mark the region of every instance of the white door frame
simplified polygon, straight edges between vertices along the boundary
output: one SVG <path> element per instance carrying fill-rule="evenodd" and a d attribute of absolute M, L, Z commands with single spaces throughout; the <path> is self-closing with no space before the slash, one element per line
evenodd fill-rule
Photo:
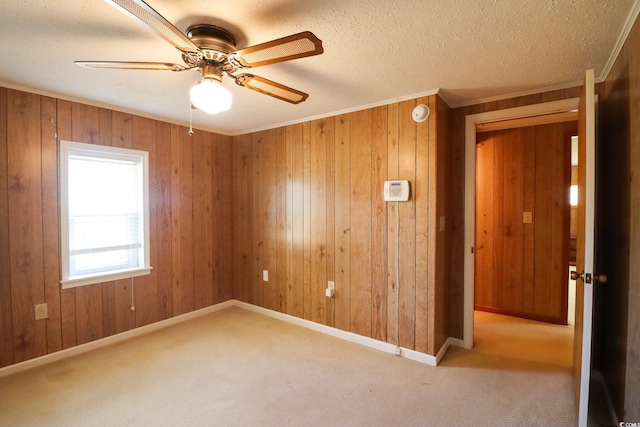
<path fill-rule="evenodd" d="M 466 116 L 465 129 L 465 211 L 464 234 L 464 298 L 463 317 L 464 321 L 463 334 L 463 347 L 469 349 L 473 347 L 474 324 L 474 282 L 475 260 L 474 252 L 475 238 L 475 217 L 476 169 L 476 125 L 480 124 L 520 118 L 576 111 L 578 107 L 579 97 L 562 100 L 475 114 Z"/>

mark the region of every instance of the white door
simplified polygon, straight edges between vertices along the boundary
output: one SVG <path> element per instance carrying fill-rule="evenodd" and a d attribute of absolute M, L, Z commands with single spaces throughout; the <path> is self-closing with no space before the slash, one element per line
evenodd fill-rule
<path fill-rule="evenodd" d="M 574 377 L 579 423 L 580 427 L 587 427 L 591 363 L 593 306 L 595 274 L 594 270 L 595 198 L 595 111 L 594 76 L 594 70 L 588 70 L 584 82 L 578 110 L 578 187 L 579 191 L 577 213 L 576 297 L 576 312 L 574 340 Z"/>

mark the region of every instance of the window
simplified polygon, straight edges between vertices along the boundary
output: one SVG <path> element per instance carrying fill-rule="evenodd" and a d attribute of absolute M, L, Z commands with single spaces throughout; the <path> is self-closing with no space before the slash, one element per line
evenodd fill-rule
<path fill-rule="evenodd" d="M 150 273 L 149 254 L 148 171 L 148 153 L 142 151 L 65 141 L 61 141 L 61 225 L 62 287 L 67 288 L 142 275 Z"/>

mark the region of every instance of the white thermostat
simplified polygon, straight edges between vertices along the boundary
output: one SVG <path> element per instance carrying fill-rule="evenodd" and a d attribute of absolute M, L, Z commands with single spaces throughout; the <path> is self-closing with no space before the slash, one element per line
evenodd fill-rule
<path fill-rule="evenodd" d="M 409 182 L 406 180 L 395 180 L 393 181 L 386 181 L 384 185 L 384 201 L 408 201 L 409 197 Z"/>

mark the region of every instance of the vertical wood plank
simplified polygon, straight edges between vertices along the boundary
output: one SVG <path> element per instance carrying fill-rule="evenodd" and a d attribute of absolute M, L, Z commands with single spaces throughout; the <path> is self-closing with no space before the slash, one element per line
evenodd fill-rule
<path fill-rule="evenodd" d="M 550 284 L 552 280 L 549 258 L 551 251 L 551 228 L 548 222 L 552 217 L 552 202 L 553 198 L 552 189 L 552 176 L 547 167 L 553 164 L 553 141 L 549 126 L 536 126 L 536 165 L 541 165 L 536 170 L 536 179 L 535 186 L 536 190 L 534 218 L 538 218 L 535 230 L 535 249 L 534 308 L 534 312 L 546 314 L 550 301 Z"/>
<path fill-rule="evenodd" d="M 399 255 L 398 248 L 399 241 L 398 230 L 399 218 L 398 203 L 387 203 L 387 276 L 388 290 L 387 317 L 388 321 L 387 330 L 387 340 L 393 344 L 400 345 L 399 333 L 399 296 L 398 277 L 399 273 L 397 260 Z M 387 150 L 388 154 L 388 180 L 399 180 L 399 106 L 397 103 L 388 105 L 388 146 Z"/>
<path fill-rule="evenodd" d="M 312 260 L 312 241 L 311 237 L 312 223 L 312 199 L 311 195 L 312 183 L 311 165 L 312 133 L 311 125 L 308 121 L 303 124 L 303 186 L 304 202 L 303 211 L 304 215 L 303 226 L 303 269 L 303 318 L 309 320 L 312 318 L 312 304 L 311 297 L 312 289 L 311 282 Z"/>
<path fill-rule="evenodd" d="M 335 245 L 335 174 L 336 162 L 334 150 L 335 150 L 335 136 L 336 130 L 335 118 L 330 118 L 330 126 L 327 130 L 326 151 L 326 233 L 325 237 L 326 241 L 326 248 L 325 252 L 326 264 L 326 279 L 325 286 L 328 287 L 328 280 L 335 281 L 335 254 L 336 250 Z M 335 322 L 335 297 L 326 299 L 325 319 L 324 324 L 334 327 Z"/>
<path fill-rule="evenodd" d="M 350 260 L 351 256 L 350 233 L 351 235 L 350 189 L 345 183 L 351 182 L 351 156 L 350 152 L 351 132 L 351 114 L 346 114 L 335 117 L 334 144 L 334 156 L 335 160 L 334 171 L 334 180 L 336 184 L 334 190 L 334 243 L 335 247 L 334 268 L 334 275 L 336 290 L 333 320 L 336 327 L 347 331 L 351 330 L 350 320 L 351 316 L 350 304 L 351 298 L 350 286 L 351 268 Z"/>
<path fill-rule="evenodd" d="M 502 306 L 506 310 L 514 312 L 522 312 L 522 308 L 523 238 L 523 196 L 524 140 L 524 128 L 518 128 L 505 131 L 504 150 L 504 160 L 503 227 L 503 258 L 509 262 L 503 263 Z"/>
<path fill-rule="evenodd" d="M 235 139 L 233 147 L 234 168 L 228 173 L 235 173 L 234 184 L 235 188 L 233 200 L 230 198 L 229 203 L 233 203 L 235 207 L 233 215 L 234 219 L 235 257 L 237 275 L 233 290 L 234 297 L 239 300 L 256 304 L 253 294 L 257 279 L 255 270 L 262 267 L 256 260 L 253 246 L 256 230 L 255 218 L 261 218 L 256 212 L 257 206 L 254 196 L 255 192 L 252 185 L 256 182 L 254 174 L 254 167 L 257 163 L 253 156 L 251 139 L 251 135 Z M 227 170 L 223 162 L 223 173 Z"/>
<path fill-rule="evenodd" d="M 435 285 L 432 277 L 430 256 L 435 254 L 430 243 L 435 234 L 429 230 L 430 218 L 438 214 L 432 210 L 432 205 L 435 200 L 435 193 L 433 189 L 436 183 L 432 176 L 435 169 L 436 159 L 431 150 L 436 147 L 435 140 L 435 131 L 432 127 L 436 120 L 437 114 L 433 97 L 417 99 L 417 104 L 427 104 L 432 112 L 427 121 L 416 124 L 416 161 L 415 182 L 413 188 L 413 197 L 415 201 L 415 223 L 416 271 L 415 312 L 415 351 L 428 352 L 428 343 L 430 319 L 434 313 L 430 306 L 430 291 Z M 444 309 L 443 306 L 436 309 Z"/>
<path fill-rule="evenodd" d="M 183 313 L 189 312 L 194 310 L 194 250 L 193 244 L 194 240 L 194 223 L 193 218 L 194 206 L 193 199 L 194 201 L 193 186 L 194 182 L 193 169 L 193 143 L 187 132 L 186 128 L 180 127 L 178 134 L 179 140 L 181 177 L 180 182 L 180 217 L 181 225 L 180 246 L 183 256 L 181 257 L 182 299 L 181 304 Z"/>
<path fill-rule="evenodd" d="M 157 151 L 155 145 L 156 137 L 155 133 L 156 127 L 155 120 L 134 116 L 132 122 L 132 148 L 147 152 L 149 159 L 149 204 L 150 264 L 154 269 L 151 274 L 134 278 L 135 326 L 137 327 L 149 324 L 159 320 L 158 285 L 157 263 L 158 245 L 158 227 L 157 222 L 158 218 Z"/>
<path fill-rule="evenodd" d="M 276 274 L 277 268 L 277 258 L 275 253 L 277 244 L 277 212 L 276 199 L 277 195 L 276 182 L 276 142 L 274 136 L 274 130 L 264 131 L 262 165 L 262 248 L 263 268 L 269 272 L 269 282 L 263 282 L 261 289 L 263 290 L 264 306 L 270 309 L 276 309 L 276 291 L 278 278 Z"/>
<path fill-rule="evenodd" d="M 294 157 L 294 149 L 293 126 L 288 126 L 285 128 L 284 155 L 283 162 L 285 166 L 286 179 L 285 184 L 285 216 L 286 238 L 286 280 L 285 305 L 283 312 L 290 315 L 294 315 L 294 308 L 295 304 L 294 297 L 294 291 L 297 287 L 295 278 L 294 255 L 295 248 L 294 233 L 294 197 L 295 177 L 294 172 L 295 168 Z"/>
<path fill-rule="evenodd" d="M 223 155 L 225 148 L 224 139 L 214 133 L 210 146 L 211 153 L 210 157 L 211 167 L 211 174 L 210 187 L 207 192 L 211 194 L 211 216 L 210 231 L 211 235 L 206 238 L 211 240 L 212 262 L 212 268 L 211 275 L 213 304 L 221 302 L 221 292 L 223 285 L 222 273 L 223 267 L 226 271 L 230 269 L 229 265 L 223 266 L 223 251 L 229 253 L 229 241 L 223 242 L 222 233 L 225 226 L 224 220 L 223 191 Z"/>
<path fill-rule="evenodd" d="M 14 340 L 13 341 L 15 361 L 19 362 L 46 354 L 46 320 L 36 321 L 34 315 L 34 305 L 45 302 L 42 237 L 41 182 L 41 163 L 40 96 L 12 90 L 8 90 L 7 99 L 9 107 L 7 121 L 7 142 L 9 229 L 12 319 Z"/>
<path fill-rule="evenodd" d="M 101 288 L 102 308 L 102 326 L 103 336 L 111 335 L 118 332 L 118 320 L 121 320 L 120 331 L 129 330 L 135 322 L 135 316 L 130 309 L 131 303 L 129 297 L 130 293 L 126 289 L 126 284 L 110 281 L 96 285 Z M 112 115 L 110 111 L 103 109 L 98 109 L 98 115 L 99 131 L 96 143 L 102 145 L 108 145 L 127 148 L 131 148 L 131 117 L 127 114 L 116 112 Z M 87 303 L 88 296 L 81 291 L 77 294 L 85 298 L 82 304 Z M 83 335 L 96 335 L 96 332 L 84 331 Z M 119 292 L 125 296 L 119 298 Z M 119 316 L 118 311 L 125 314 Z M 85 339 L 91 340 L 94 338 L 90 337 Z M 81 307 L 79 302 L 76 307 Z"/>
<path fill-rule="evenodd" d="M 291 140 L 292 183 L 291 194 L 291 216 L 289 220 L 291 222 L 292 244 L 292 252 L 291 257 L 292 267 L 292 281 L 289 285 L 289 295 L 287 298 L 287 304 L 291 304 L 290 313 L 297 317 L 304 318 L 304 220 L 305 216 L 304 211 L 304 174 L 303 147 L 304 145 L 302 124 L 287 126 L 287 140 Z"/>
<path fill-rule="evenodd" d="M 192 225 L 193 277 L 193 309 L 199 309 L 207 306 L 207 285 L 206 281 L 207 271 L 206 228 L 206 204 L 205 199 L 209 199 L 205 196 L 206 170 L 205 142 L 207 135 L 202 132 L 196 132 L 188 141 L 192 148 L 192 162 L 193 168 L 192 191 L 192 204 L 193 208 L 192 215 L 193 221 Z"/>
<path fill-rule="evenodd" d="M 504 202 L 504 133 L 496 133 L 494 140 L 494 166 L 493 185 L 494 189 L 493 208 L 493 218 L 494 222 L 493 229 L 494 233 L 493 248 L 493 270 L 492 268 L 493 278 L 491 284 L 493 288 L 492 293 L 493 298 L 492 305 L 501 307 L 503 299 L 502 292 L 503 275 L 504 269 L 503 248 L 504 238 Z"/>
<path fill-rule="evenodd" d="M 567 123 L 557 123 L 549 126 L 553 137 L 552 163 L 550 165 L 553 178 L 551 230 L 551 246 L 550 259 L 552 275 L 552 280 L 550 284 L 550 302 L 547 308 L 547 315 L 555 319 L 561 319 L 562 323 L 566 317 L 566 293 L 568 278 L 569 210 L 568 192 L 570 184 L 570 159 L 566 156 L 570 151 L 570 134 Z"/>
<path fill-rule="evenodd" d="M 8 153 L 7 122 L 8 110 L 7 89 L 0 87 L 0 207 L 0 254 L 0 367 L 14 363 L 13 328 L 12 316 L 11 277 L 10 242 L 9 231 L 10 225 L 9 221 L 8 174 Z"/>
<path fill-rule="evenodd" d="M 48 317 L 46 321 L 47 339 L 47 353 L 52 353 L 62 349 L 62 331 L 60 297 L 59 237 L 58 196 L 58 176 L 57 121 L 56 102 L 55 98 L 41 97 L 41 111 L 42 173 L 42 193 L 43 247 L 45 291 L 45 300 L 48 306 Z"/>
<path fill-rule="evenodd" d="M 265 152 L 264 131 L 253 136 L 252 140 L 247 141 L 247 150 L 252 153 L 249 157 L 253 180 L 250 184 L 253 188 L 252 209 L 248 210 L 253 216 L 253 238 L 251 255 L 253 264 L 251 279 L 246 290 L 250 296 L 253 303 L 261 306 L 265 306 L 264 296 L 265 284 L 263 281 L 263 270 L 268 269 L 268 265 L 265 260 L 264 235 L 264 196 L 264 168 L 265 164 L 264 160 Z"/>
<path fill-rule="evenodd" d="M 351 331 L 366 336 L 371 336 L 372 321 L 371 305 L 372 301 L 371 284 L 371 240 L 372 220 L 371 189 L 372 185 L 371 144 L 371 115 L 370 110 L 352 113 L 351 122 L 351 135 L 358 135 L 358 144 L 351 144 L 351 191 L 350 208 L 352 217 L 351 226 L 351 294 Z"/>
<path fill-rule="evenodd" d="M 326 212 L 326 153 L 327 137 L 329 126 L 328 118 L 311 122 L 310 163 L 310 189 L 311 209 L 310 238 L 311 252 L 310 291 L 311 305 L 310 320 L 323 324 L 326 320 L 325 310 L 326 298 L 324 291 L 326 287 L 326 235 L 327 231 Z"/>
<path fill-rule="evenodd" d="M 400 267 L 399 298 L 400 312 L 399 321 L 400 345 L 409 348 L 414 348 L 415 342 L 415 274 L 416 262 L 415 239 L 415 198 L 411 198 L 409 202 L 399 203 L 400 227 L 399 263 Z M 416 104 L 414 100 L 400 102 L 399 107 L 399 173 L 400 179 L 407 179 L 415 187 L 416 132 L 415 125 L 411 113 Z"/>
<path fill-rule="evenodd" d="M 60 290 L 62 325 L 62 344 L 63 348 L 68 348 L 76 345 L 77 341 L 76 328 L 75 299 L 75 288 Z M 58 141 L 62 140 L 73 141 L 72 120 L 72 103 L 67 101 L 57 100 L 58 136 Z"/>
<path fill-rule="evenodd" d="M 77 343 L 81 344 L 96 340 L 103 337 L 103 320 L 102 315 L 103 307 L 102 288 L 99 283 L 98 285 L 84 286 L 76 288 L 76 317 Z"/>
<path fill-rule="evenodd" d="M 522 277 L 522 313 L 534 313 L 534 261 L 533 263 L 534 255 L 535 230 L 537 219 L 533 218 L 533 223 L 523 225 L 523 254 Z M 523 180 L 523 212 L 535 212 L 535 195 L 536 191 L 535 182 L 535 173 L 537 166 L 535 156 L 536 145 L 535 142 L 535 127 L 527 127 L 524 131 L 524 153 Z"/>
<path fill-rule="evenodd" d="M 464 268 L 460 268 L 463 264 L 465 250 L 464 237 L 464 174 L 460 173 L 464 170 L 465 159 L 464 128 L 465 117 L 464 119 L 465 107 L 451 110 L 447 124 L 449 128 L 449 136 L 447 146 L 448 164 L 447 169 L 450 182 L 449 193 L 449 216 L 447 228 L 450 233 L 449 247 L 450 259 L 448 263 L 449 280 L 448 285 L 448 309 L 449 313 L 447 323 L 449 336 L 459 338 L 463 336 L 463 317 L 461 309 L 464 299 Z"/>
<path fill-rule="evenodd" d="M 494 285 L 494 258 L 495 254 L 493 246 L 494 238 L 494 200 L 493 193 L 495 180 L 493 176 L 494 168 L 494 150 L 495 144 L 491 133 L 483 133 L 477 135 L 476 154 L 476 218 L 475 257 L 475 305 L 490 307 L 494 305 L 493 295 Z"/>
<path fill-rule="evenodd" d="M 276 262 L 275 269 L 276 276 L 275 289 L 275 297 L 274 306 L 277 311 L 285 313 L 286 309 L 287 267 L 287 214 L 286 191 L 287 180 L 286 159 L 286 132 L 285 128 L 279 128 L 274 130 L 276 170 L 275 177 L 276 186 L 275 203 L 276 212 L 275 225 L 276 226 L 275 253 Z"/>
<path fill-rule="evenodd" d="M 435 307 L 431 312 L 427 331 L 429 335 L 427 353 L 436 354 L 445 344 L 450 335 L 448 322 L 450 301 L 449 297 L 450 281 L 449 267 L 451 263 L 450 243 L 452 239 L 451 228 L 456 225 L 452 220 L 452 214 L 449 207 L 449 200 L 452 196 L 451 164 L 448 147 L 450 143 L 450 126 L 451 109 L 438 95 L 434 95 L 429 98 L 429 105 L 431 110 L 436 112 L 434 120 L 429 123 L 430 129 L 430 140 L 436 144 L 436 155 L 430 156 L 430 170 L 435 171 L 437 193 L 435 197 L 435 205 L 433 209 L 437 211 L 437 216 L 430 215 L 428 219 L 428 228 L 436 237 L 436 250 L 428 257 L 431 262 L 436 262 L 435 281 L 429 281 L 429 287 L 435 294 L 433 298 Z M 441 218 L 449 223 L 443 222 L 443 227 L 438 227 Z M 448 167 L 442 167 L 438 165 L 448 165 Z"/>
<path fill-rule="evenodd" d="M 371 277 L 372 299 L 372 337 L 382 341 L 387 341 L 387 285 L 386 264 L 387 258 L 386 243 L 386 203 L 383 198 L 383 191 L 384 183 L 387 179 L 387 139 L 388 133 L 387 106 L 374 108 L 371 112 L 371 134 L 372 146 L 371 150 L 372 168 L 371 191 L 372 225 L 372 255 L 371 259 L 372 267 Z"/>
<path fill-rule="evenodd" d="M 172 163 L 171 125 L 167 123 L 156 121 L 155 126 L 156 168 L 156 185 L 153 196 L 157 224 L 156 237 L 151 243 L 157 247 L 156 265 L 152 265 L 158 281 L 158 320 L 163 320 L 173 316 L 172 237 Z"/>
<path fill-rule="evenodd" d="M 182 253 L 183 249 L 181 240 L 182 228 L 181 192 L 182 188 L 182 164 L 180 156 L 180 136 L 181 128 L 176 125 L 171 125 L 170 133 L 171 137 L 171 216 L 172 224 L 171 228 L 172 290 L 172 314 L 176 316 L 184 313 L 182 304 L 183 296 L 182 261 Z"/>
<path fill-rule="evenodd" d="M 234 288 L 235 276 L 231 267 L 234 262 L 232 251 L 229 249 L 228 242 L 232 242 L 236 239 L 243 238 L 244 235 L 234 235 L 234 225 L 238 219 L 234 216 L 233 207 L 233 203 L 234 193 L 228 190 L 233 187 L 233 173 L 237 168 L 238 165 L 233 156 L 233 147 L 231 139 L 223 135 L 219 139 L 223 146 L 221 161 L 222 167 L 222 188 L 225 189 L 222 194 L 222 227 L 220 233 L 222 240 L 221 244 L 224 249 L 222 256 L 222 265 L 228 267 L 221 270 L 221 284 L 219 292 L 219 297 L 222 302 L 233 298 L 234 292 Z M 251 189 L 246 187 L 242 189 L 251 196 Z M 251 228 L 245 233 L 251 240 Z"/>
<path fill-rule="evenodd" d="M 214 249 L 214 234 L 218 237 L 220 229 L 214 229 L 215 218 L 219 218 L 214 209 L 214 205 L 219 198 L 218 191 L 214 192 L 214 164 L 213 135 L 207 132 L 204 136 L 204 195 L 204 237 L 205 261 L 204 281 L 205 291 L 204 296 L 205 306 L 209 306 L 217 302 L 218 290 L 217 292 L 218 281 L 214 279 L 215 261 L 216 252 Z M 216 224 L 220 224 L 219 220 Z"/>

